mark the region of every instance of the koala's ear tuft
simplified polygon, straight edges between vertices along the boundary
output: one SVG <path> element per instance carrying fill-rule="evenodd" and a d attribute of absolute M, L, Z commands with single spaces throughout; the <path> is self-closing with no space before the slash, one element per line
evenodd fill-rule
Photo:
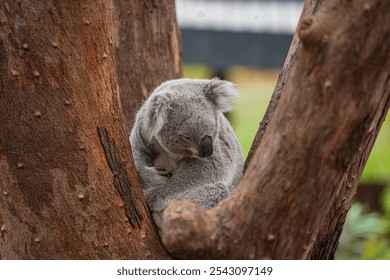
<path fill-rule="evenodd" d="M 219 80 L 218 78 L 213 78 L 215 79 L 210 80 L 210 84 L 208 86 L 206 90 L 206 96 L 217 108 L 219 110 L 224 113 L 232 110 L 233 106 L 232 104 L 235 98 L 237 98 L 239 94 L 234 84 L 228 81 Z"/>
<path fill-rule="evenodd" d="M 169 101 L 169 97 L 163 93 L 158 93 L 151 97 L 149 101 L 149 105 L 147 109 L 147 122 L 145 127 L 146 129 L 146 133 L 149 139 L 147 140 L 151 141 L 152 137 L 157 135 L 167 121 L 167 113 Z"/>

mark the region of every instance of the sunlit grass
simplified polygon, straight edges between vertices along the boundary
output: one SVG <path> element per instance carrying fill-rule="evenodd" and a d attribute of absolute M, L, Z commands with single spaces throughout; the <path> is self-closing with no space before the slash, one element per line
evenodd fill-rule
<path fill-rule="evenodd" d="M 389 114 L 386 119 L 382 126 L 370 155 L 363 173 L 360 181 L 366 182 L 370 182 L 375 181 L 390 184 L 390 125 Z"/>
<path fill-rule="evenodd" d="M 200 79 L 206 79 L 211 78 L 211 70 L 207 67 L 205 65 L 199 64 L 192 64 L 190 65 L 183 65 L 183 75 L 185 78 Z"/>
<path fill-rule="evenodd" d="M 244 70 L 237 69 L 232 71 L 230 76 L 235 83 L 237 83 L 240 94 L 240 98 L 237 99 L 235 103 L 235 108 L 231 118 L 233 127 L 239 141 L 240 141 L 245 159 L 249 151 L 256 133 L 259 127 L 260 122 L 264 115 L 273 92 L 277 79 L 277 72 L 272 73 L 266 72 L 252 71 L 253 73 L 246 75 L 239 72 L 248 72 L 248 70 L 244 71 Z M 252 76 L 253 80 L 249 80 L 247 76 Z"/>

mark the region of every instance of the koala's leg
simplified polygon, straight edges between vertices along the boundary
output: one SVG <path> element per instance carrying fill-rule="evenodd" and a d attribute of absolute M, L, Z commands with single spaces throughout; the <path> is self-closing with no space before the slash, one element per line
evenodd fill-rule
<path fill-rule="evenodd" d="M 203 185 L 190 190 L 178 199 L 188 200 L 195 203 L 201 207 L 206 210 L 211 208 L 218 204 L 219 202 L 230 194 L 229 188 L 225 184 L 221 183 L 216 183 L 214 184 Z"/>

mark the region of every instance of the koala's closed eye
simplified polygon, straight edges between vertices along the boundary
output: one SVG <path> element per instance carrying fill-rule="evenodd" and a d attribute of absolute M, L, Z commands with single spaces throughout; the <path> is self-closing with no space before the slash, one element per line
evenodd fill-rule
<path fill-rule="evenodd" d="M 191 141 L 192 139 L 192 137 L 190 135 L 186 134 L 181 134 L 177 136 L 182 140 L 187 141 Z"/>

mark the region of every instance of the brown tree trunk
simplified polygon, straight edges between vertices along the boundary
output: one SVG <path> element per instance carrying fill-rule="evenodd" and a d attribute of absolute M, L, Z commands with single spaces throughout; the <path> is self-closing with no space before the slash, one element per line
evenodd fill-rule
<path fill-rule="evenodd" d="M 278 104 L 275 108 L 266 130 L 240 184 L 235 192 L 216 208 L 206 212 L 188 202 L 176 202 L 164 212 L 163 241 L 170 252 L 179 257 L 192 258 L 305 259 L 312 256 L 317 239 L 322 237 L 320 230 L 333 210 L 344 198 L 339 196 L 350 181 L 349 177 L 359 178 L 362 168 L 354 168 L 364 154 L 360 149 L 368 142 L 365 135 L 376 134 L 380 125 L 379 116 L 384 116 L 388 108 L 390 88 L 390 39 L 390 7 L 386 2 L 378 0 L 360 0 L 352 1 L 324 0 L 315 16 L 302 19 L 297 30 L 303 46 L 286 82 Z"/>
<path fill-rule="evenodd" d="M 12 1 L 2 1 L 0 11 L 0 117 L 0 259 L 128 259 L 165 258 L 169 257 L 161 243 L 149 216 L 132 161 L 128 138 L 123 122 L 115 74 L 113 54 L 111 6 L 110 1 Z"/>
<path fill-rule="evenodd" d="M 347 214 L 357 190 L 359 180 L 380 128 L 384 120 L 389 107 L 389 101 L 384 98 L 377 110 L 376 115 L 369 131 L 364 137 L 364 142 L 359 149 L 359 155 L 355 156 L 355 160 L 350 169 L 347 181 L 345 181 L 341 191 L 337 196 L 321 228 L 312 250 L 308 258 L 315 259 L 333 259 Z M 247 167 L 260 143 L 268 124 L 271 119 L 280 98 L 283 93 L 284 86 L 289 76 L 290 71 L 301 51 L 301 42 L 297 33 L 294 36 L 286 61 L 280 75 L 269 105 L 258 130 L 245 164 Z M 311 15 L 315 14 L 322 0 L 306 0 L 301 17 L 302 20 Z"/>
<path fill-rule="evenodd" d="M 384 95 L 377 110 L 373 121 L 365 135 L 362 136 L 363 141 L 358 150 L 358 152 L 353 161 L 347 173 L 346 179 L 341 184 L 341 190 L 337 195 L 334 203 L 329 210 L 319 232 L 314 245 L 309 255 L 309 259 L 334 259 L 335 253 L 338 246 L 339 240 L 346 217 L 355 196 L 361 175 L 363 171 L 382 124 L 384 121 L 390 106 L 390 98 L 389 91 L 387 88 L 387 94 Z"/>
<path fill-rule="evenodd" d="M 167 80 L 182 77 L 179 30 L 176 22 L 175 5 L 174 0 L 132 0 L 128 1 L 122 0 L 114 0 L 114 35 L 115 57 L 119 89 L 121 97 L 121 102 L 127 125 L 129 131 L 132 126 L 136 113 L 144 101 L 156 86 Z"/>

